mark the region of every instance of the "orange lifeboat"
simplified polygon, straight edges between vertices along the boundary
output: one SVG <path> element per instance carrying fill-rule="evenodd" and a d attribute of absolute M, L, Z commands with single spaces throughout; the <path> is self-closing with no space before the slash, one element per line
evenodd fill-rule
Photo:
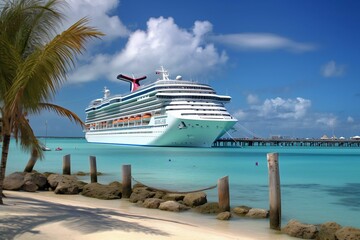
<path fill-rule="evenodd" d="M 143 119 L 147 119 L 151 118 L 151 114 L 147 113 L 143 115 Z"/>

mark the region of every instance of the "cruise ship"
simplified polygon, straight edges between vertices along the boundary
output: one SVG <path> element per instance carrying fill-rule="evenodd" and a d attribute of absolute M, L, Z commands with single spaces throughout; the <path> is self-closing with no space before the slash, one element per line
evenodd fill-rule
<path fill-rule="evenodd" d="M 214 141 L 221 136 L 237 122 L 229 113 L 223 105 L 231 100 L 231 96 L 218 95 L 211 86 L 190 81 L 183 80 L 180 75 L 171 80 L 167 71 L 162 67 L 156 73 L 161 76 L 153 83 L 148 85 L 140 86 L 140 81 L 145 80 L 147 76 L 136 78 L 120 74 L 117 78 L 130 83 L 130 93 L 123 95 L 111 95 L 109 89 L 105 88 L 103 97 L 92 101 L 86 109 L 85 137 L 88 142 L 127 145 L 181 147 L 211 147 Z"/>

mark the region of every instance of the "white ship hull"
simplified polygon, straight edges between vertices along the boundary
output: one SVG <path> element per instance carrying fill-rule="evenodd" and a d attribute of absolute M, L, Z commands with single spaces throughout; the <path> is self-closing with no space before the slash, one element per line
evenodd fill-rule
<path fill-rule="evenodd" d="M 189 119 L 176 117 L 171 115 L 166 117 L 153 118 L 148 126 L 138 126 L 126 128 L 107 130 L 95 130 L 86 132 L 85 137 L 88 142 L 99 143 L 106 143 L 124 145 L 153 146 L 159 146 L 194 147 L 211 147 L 214 141 L 221 136 L 237 122 L 233 119 L 216 119 L 212 120 L 206 119 Z"/>
<path fill-rule="evenodd" d="M 134 78 L 121 74 L 117 78 L 131 83 L 131 92 L 124 95 L 111 95 L 109 89 L 105 88 L 103 98 L 93 100 L 85 110 L 86 114 L 85 137 L 88 142 L 127 145 L 156 146 L 197 147 L 211 147 L 214 141 L 221 136 L 237 122 L 226 109 L 224 104 L 230 102 L 231 97 L 217 94 L 211 86 L 189 81 L 185 81 L 178 77 L 174 80 L 169 80 L 167 72 L 163 68 L 157 72 L 162 74 L 162 79 L 141 88 L 139 82 L 147 77 Z"/>

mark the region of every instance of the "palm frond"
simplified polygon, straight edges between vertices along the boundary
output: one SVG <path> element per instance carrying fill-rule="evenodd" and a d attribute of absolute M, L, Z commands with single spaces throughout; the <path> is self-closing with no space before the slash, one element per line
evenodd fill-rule
<path fill-rule="evenodd" d="M 55 38 L 42 49 L 37 49 L 30 55 L 26 59 L 19 67 L 16 78 L 11 90 L 7 93 L 15 98 L 15 94 L 22 94 L 24 99 L 28 100 L 23 103 L 25 108 L 31 108 L 36 107 L 37 102 L 46 102 L 51 99 L 65 80 L 67 72 L 75 66 L 75 62 L 76 56 L 82 52 L 84 48 L 85 42 L 91 38 L 98 38 L 103 35 L 94 28 L 86 26 L 88 20 L 83 18 Z"/>
<path fill-rule="evenodd" d="M 41 145 L 41 144 L 34 134 L 34 133 L 29 123 L 27 118 L 23 115 L 22 115 L 17 118 L 16 123 L 16 130 L 13 134 L 14 138 L 18 142 L 20 138 L 20 144 L 21 148 L 25 151 L 30 151 L 35 155 L 41 159 L 43 158 L 43 151 Z"/>
<path fill-rule="evenodd" d="M 70 121 L 80 125 L 82 127 L 86 126 L 85 125 L 83 121 L 78 117 L 78 115 L 71 111 L 65 108 L 55 104 L 49 103 L 39 103 L 39 107 L 38 107 L 37 111 L 40 111 L 45 110 L 55 112 L 57 115 L 68 118 Z"/>

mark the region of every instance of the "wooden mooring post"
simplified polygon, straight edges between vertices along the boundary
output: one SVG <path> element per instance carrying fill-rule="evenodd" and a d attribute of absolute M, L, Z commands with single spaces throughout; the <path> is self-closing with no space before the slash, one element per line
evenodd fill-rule
<path fill-rule="evenodd" d="M 96 158 L 95 156 L 91 156 L 89 157 L 90 165 L 90 173 L 91 183 L 97 183 L 97 173 Z"/>
<path fill-rule="evenodd" d="M 63 156 L 63 175 L 71 175 L 70 160 L 70 154 Z"/>
<path fill-rule="evenodd" d="M 131 192 L 132 192 L 132 188 L 131 177 L 132 179 L 131 172 L 131 165 L 122 165 L 122 198 L 130 198 Z"/>
<path fill-rule="evenodd" d="M 225 177 L 218 179 L 218 192 L 219 208 L 223 211 L 230 211 L 230 204 L 229 187 L 229 183 L 228 176 L 225 176 Z"/>
<path fill-rule="evenodd" d="M 270 211 L 269 215 L 270 223 L 270 228 L 276 230 L 281 230 L 281 198 L 280 181 L 279 166 L 278 157 L 278 153 L 268 153 L 267 156 L 268 169 L 269 179 L 269 199 Z"/>

